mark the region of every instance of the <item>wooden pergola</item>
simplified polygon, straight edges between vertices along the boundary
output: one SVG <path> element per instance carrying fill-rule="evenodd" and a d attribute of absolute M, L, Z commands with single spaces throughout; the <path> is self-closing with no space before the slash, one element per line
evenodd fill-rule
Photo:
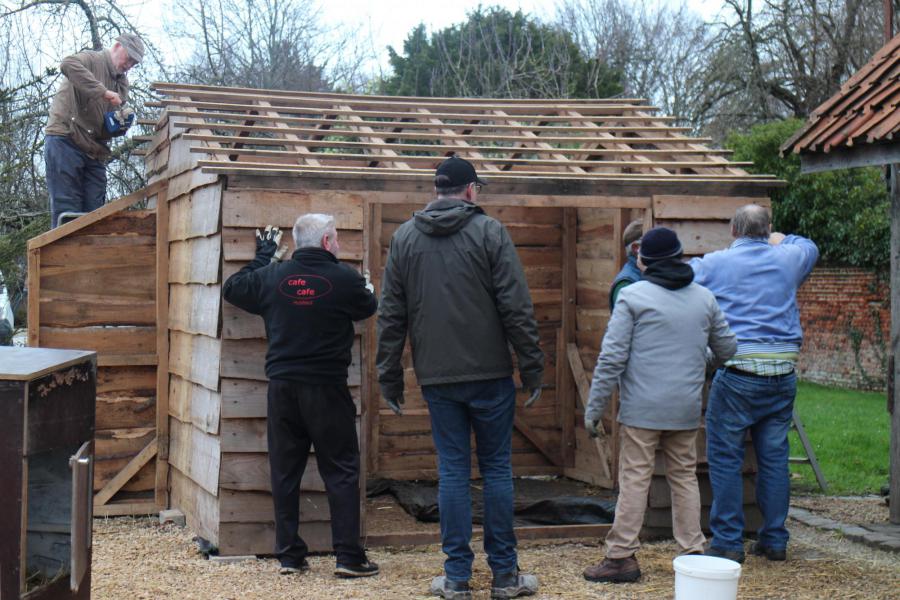
<path fill-rule="evenodd" d="M 790 153 L 799 155 L 802 173 L 809 173 L 869 166 L 889 166 L 891 198 L 891 245 L 890 249 L 891 313 L 891 329 L 888 368 L 888 410 L 891 416 L 890 459 L 890 523 L 900 524 L 900 399 L 895 383 L 900 373 L 896 359 L 900 337 L 900 212 L 900 182 L 897 175 L 900 162 L 900 61 L 900 35 L 891 38 L 892 12 L 890 2 L 886 2 L 886 43 L 869 62 L 844 83 L 839 91 L 813 111 L 807 123 L 781 147 L 782 155 Z"/>

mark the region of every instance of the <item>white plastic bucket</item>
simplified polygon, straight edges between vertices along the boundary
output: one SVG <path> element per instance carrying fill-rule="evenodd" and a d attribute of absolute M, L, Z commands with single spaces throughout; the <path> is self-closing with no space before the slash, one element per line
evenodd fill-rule
<path fill-rule="evenodd" d="M 736 600 L 741 569 L 741 565 L 734 561 L 722 558 L 702 555 L 686 555 L 677 557 L 673 561 L 673 567 L 675 571 L 675 600 Z"/>

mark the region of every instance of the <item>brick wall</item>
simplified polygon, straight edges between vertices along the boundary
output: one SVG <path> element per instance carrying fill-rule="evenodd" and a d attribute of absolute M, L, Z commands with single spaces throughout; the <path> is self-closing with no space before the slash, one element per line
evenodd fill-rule
<path fill-rule="evenodd" d="M 817 267 L 798 292 L 798 301 L 804 333 L 804 343 L 798 367 L 800 377 L 807 381 L 852 388 L 878 390 L 884 389 L 886 357 L 890 338 L 890 295 L 888 272 L 878 273 L 863 269 Z"/>

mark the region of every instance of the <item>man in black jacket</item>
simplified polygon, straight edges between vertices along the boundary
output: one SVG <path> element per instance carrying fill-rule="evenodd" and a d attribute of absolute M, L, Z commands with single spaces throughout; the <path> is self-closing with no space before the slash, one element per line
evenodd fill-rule
<path fill-rule="evenodd" d="M 415 372 L 428 406 L 439 468 L 439 506 L 446 575 L 433 579 L 431 593 L 448 599 L 471 598 L 468 582 L 472 574 L 470 478 L 470 436 L 474 429 L 479 469 L 484 479 L 485 529 L 484 545 L 493 574 L 492 598 L 508 598 L 533 594 L 538 590 L 535 576 L 519 574 L 513 525 L 513 497 L 511 443 L 516 397 L 509 343 L 516 351 L 522 385 L 531 392 L 526 408 L 540 396 L 544 357 L 542 353 L 529 290 L 514 246 L 504 226 L 474 204 L 482 182 L 469 162 L 453 156 L 439 165 L 434 182 L 437 199 L 397 229 L 392 239 L 384 273 L 381 308 L 378 319 L 379 338 L 377 364 L 383 397 L 396 414 L 402 414 L 403 372 L 401 361 L 405 339 L 409 332 Z"/>
<path fill-rule="evenodd" d="M 378 306 L 370 284 L 354 269 L 338 261 L 339 244 L 333 216 L 309 213 L 298 218 L 292 230 L 296 249 L 289 261 L 273 262 L 281 234 L 269 227 L 262 235 L 258 230 L 256 258 L 225 282 L 223 293 L 225 300 L 263 318 L 267 335 L 266 374 L 268 378 L 268 445 L 276 529 L 276 552 L 284 574 L 306 571 L 308 547 L 299 535 L 299 491 L 311 444 L 315 447 L 317 465 L 326 487 L 330 509 L 333 543 L 337 563 L 335 574 L 344 578 L 377 575 L 379 566 L 369 561 L 360 543 L 359 448 L 355 424 L 356 410 L 346 383 L 354 335 L 353 321 L 369 318 Z"/>

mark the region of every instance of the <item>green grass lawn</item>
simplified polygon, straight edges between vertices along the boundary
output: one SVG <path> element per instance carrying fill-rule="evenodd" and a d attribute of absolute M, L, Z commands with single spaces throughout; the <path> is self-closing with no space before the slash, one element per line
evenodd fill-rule
<path fill-rule="evenodd" d="M 828 387 L 801 382 L 798 387 L 796 408 L 813 446 L 832 495 L 850 495 L 876 493 L 887 483 L 889 466 L 889 440 L 890 424 L 885 393 L 862 392 Z M 791 464 L 793 490 L 797 492 L 819 492 L 818 487 L 810 465 Z M 792 431 L 790 436 L 791 456 L 803 456 L 803 448 L 796 433 Z"/>

